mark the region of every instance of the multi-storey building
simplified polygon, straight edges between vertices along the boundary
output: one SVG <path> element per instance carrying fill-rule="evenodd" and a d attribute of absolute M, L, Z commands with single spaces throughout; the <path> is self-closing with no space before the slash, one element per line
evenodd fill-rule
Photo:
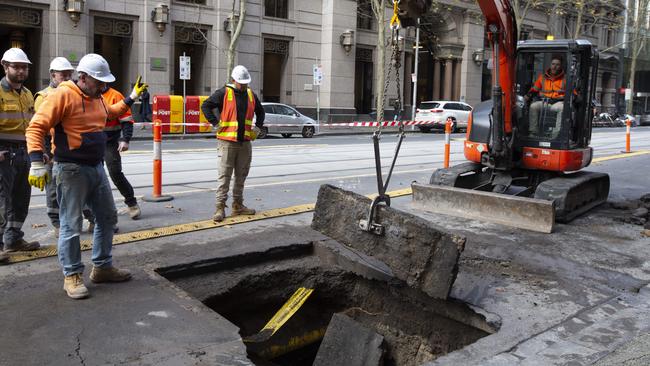
<path fill-rule="evenodd" d="M 184 54 L 191 57 L 191 79 L 184 83 L 187 95 L 207 95 L 227 81 L 226 56 L 234 21 L 230 15 L 239 7 L 230 0 L 66 0 L 0 0 L 0 48 L 7 49 L 13 45 L 24 48 L 34 63 L 27 86 L 36 91 L 48 84 L 48 63 L 55 56 L 66 56 L 74 65 L 86 52 L 100 53 L 108 60 L 117 79 L 115 87 L 126 92 L 137 75 L 143 75 L 153 94 L 182 94 L 184 81 L 179 79 L 179 57 Z M 236 63 L 246 65 L 252 73 L 252 87 L 264 100 L 290 104 L 314 116 L 318 93 L 322 120 L 331 114 L 346 115 L 367 114 L 373 110 L 377 80 L 377 24 L 366 2 L 353 0 L 248 0 L 244 26 L 237 47 Z M 481 13 L 474 1 L 441 1 L 437 17 L 440 24 L 432 28 L 437 34 L 435 47 L 413 48 L 415 31 L 411 29 L 404 32 L 402 67 L 400 71 L 400 86 L 407 112 L 411 104 L 414 52 L 419 52 L 418 83 L 418 100 L 436 99 L 463 100 L 474 105 L 489 96 L 489 71 Z M 582 34 L 602 48 L 609 48 L 601 56 L 597 96 L 603 105 L 613 105 L 619 50 L 613 43 L 616 37 L 612 30 L 594 25 Z M 541 11 L 531 11 L 522 28 L 522 36 L 540 39 L 551 33 L 549 15 Z M 323 78 L 320 86 L 313 86 L 313 67 L 316 63 L 321 66 Z M 396 98 L 395 79 L 391 78 L 386 101 Z M 393 9 L 386 8 L 387 21 Z M 568 34 L 554 34 L 558 39 Z"/>

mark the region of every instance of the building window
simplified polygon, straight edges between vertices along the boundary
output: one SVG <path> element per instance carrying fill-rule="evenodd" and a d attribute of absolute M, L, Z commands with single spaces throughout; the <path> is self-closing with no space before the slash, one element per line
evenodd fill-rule
<path fill-rule="evenodd" d="M 370 1 L 366 0 L 359 0 L 357 3 L 357 28 L 360 29 L 372 30 L 372 27 L 374 15 L 372 10 L 372 6 Z"/>
<path fill-rule="evenodd" d="M 265 0 L 265 16 L 278 18 L 282 18 L 287 19 L 288 17 L 288 0 Z"/>

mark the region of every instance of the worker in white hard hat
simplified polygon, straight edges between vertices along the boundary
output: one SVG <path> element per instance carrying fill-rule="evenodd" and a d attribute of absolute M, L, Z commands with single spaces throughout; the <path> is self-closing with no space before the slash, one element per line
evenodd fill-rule
<path fill-rule="evenodd" d="M 37 111 L 50 91 L 54 90 L 60 83 L 71 79 L 74 68 L 66 58 L 62 57 L 56 57 L 51 61 L 49 69 L 50 75 L 50 82 L 48 86 L 35 94 L 35 104 L 34 102 L 35 111 Z M 56 196 L 56 186 L 55 181 L 51 179 L 45 186 L 46 196 L 47 214 L 50 219 L 51 223 L 55 230 L 55 236 L 58 238 L 60 224 L 59 219 L 59 208 Z M 45 137 L 44 144 L 45 150 L 43 155 L 51 156 L 51 151 L 52 145 L 50 132 Z M 50 160 L 46 167 L 51 177 L 53 161 Z"/>
<path fill-rule="evenodd" d="M 5 250 L 0 255 L 0 262 L 8 261 L 8 252 L 34 250 L 39 248 L 39 242 L 25 242 L 22 226 L 27 216 L 31 194 L 31 189 L 28 183 L 29 161 L 25 135 L 27 127 L 34 111 L 34 101 L 32 93 L 23 85 L 28 76 L 31 63 L 24 51 L 18 48 L 12 48 L 3 53 L 1 62 L 5 75 L 0 81 L 0 229 L 0 249 Z"/>
<path fill-rule="evenodd" d="M 118 103 L 106 106 L 100 94 L 107 84 L 115 80 L 105 59 L 97 54 L 88 54 L 81 58 L 76 69 L 78 76 L 78 81 L 64 81 L 48 94 L 32 119 L 26 134 L 31 163 L 28 183 L 42 190 L 50 178 L 43 162 L 44 149 L 43 138 L 50 130 L 54 129 L 53 148 L 53 174 L 56 181 L 57 198 L 59 202 L 60 232 L 58 242 L 58 256 L 64 272 L 64 289 L 69 297 L 76 299 L 85 298 L 89 293 L 83 282 L 84 265 L 81 261 L 80 239 L 82 219 L 82 208 L 89 206 L 95 216 L 92 256 L 93 267 L 90 276 L 92 283 L 129 281 L 131 274 L 112 265 L 112 250 L 113 228 L 117 221 L 117 214 L 110 186 L 103 165 L 106 137 L 104 130 L 107 119 L 117 118 L 125 112 L 148 86 L 138 78 L 130 95 Z"/>
<path fill-rule="evenodd" d="M 216 196 L 216 211 L 213 217 L 214 222 L 221 222 L 225 216 L 225 210 L 231 178 L 234 172 L 232 216 L 241 215 L 254 215 L 256 210 L 246 207 L 243 203 L 243 193 L 245 181 L 250 169 L 252 154 L 251 141 L 255 139 L 263 126 L 265 115 L 264 110 L 258 98 L 248 86 L 251 81 L 250 73 L 244 66 L 238 65 L 233 68 L 231 75 L 232 82 L 217 90 L 207 99 L 203 103 L 201 108 L 208 121 L 214 126 L 218 126 L 217 135 L 221 157 L 219 166 L 218 185 Z M 253 125 L 253 117 L 254 113 L 256 117 L 255 127 Z M 219 117 L 213 112 L 215 108 L 218 112 Z"/>

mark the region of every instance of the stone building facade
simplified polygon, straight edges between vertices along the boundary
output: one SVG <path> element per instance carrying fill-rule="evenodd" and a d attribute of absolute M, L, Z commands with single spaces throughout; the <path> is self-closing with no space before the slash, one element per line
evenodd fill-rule
<path fill-rule="evenodd" d="M 76 25 L 62 0 L 0 0 L 0 49 L 18 45 L 24 48 L 34 63 L 27 86 L 35 91 L 47 85 L 49 60 L 57 56 L 65 56 L 75 63 L 86 53 L 97 52 L 107 58 L 117 79 L 115 86 L 125 93 L 138 75 L 142 75 L 150 87 L 151 94 L 182 94 L 184 82 L 179 79 L 179 55 L 191 56 L 191 79 L 185 82 L 187 95 L 207 95 L 226 82 L 226 52 L 230 39 L 228 19 L 234 8 L 231 0 L 68 0 L 67 4 L 84 3 Z M 246 65 L 252 73 L 252 87 L 263 100 L 289 104 L 310 115 L 315 115 L 317 98 L 321 109 L 321 120 L 328 120 L 329 115 L 365 115 L 373 110 L 377 79 L 376 22 L 368 17 L 360 17 L 357 0 L 248 0 L 246 19 L 237 49 L 236 63 Z M 484 31 L 480 12 L 475 2 L 466 0 L 443 0 L 440 16 L 444 21 L 439 31 L 439 43 L 433 51 L 419 49 L 418 100 L 440 99 L 459 100 L 475 104 L 486 98 L 489 82 Z M 614 48 L 601 56 L 598 86 L 599 98 L 604 105 L 612 103 L 618 62 L 618 50 Z M 414 71 L 414 29 L 404 31 L 403 58 L 400 73 L 400 85 L 406 110 L 410 111 L 412 91 L 411 75 Z M 543 39 L 550 31 L 547 14 L 531 12 L 524 26 L 529 38 Z M 585 36 L 600 46 L 608 46 L 613 36 L 596 28 Z M 169 18 L 166 24 L 155 23 L 152 13 L 163 5 L 169 9 Z M 322 67 L 323 80 L 320 86 L 313 85 L 313 67 L 316 63 Z M 387 98 L 392 100 L 398 95 L 391 77 Z M 388 20 L 393 9 L 386 9 Z"/>

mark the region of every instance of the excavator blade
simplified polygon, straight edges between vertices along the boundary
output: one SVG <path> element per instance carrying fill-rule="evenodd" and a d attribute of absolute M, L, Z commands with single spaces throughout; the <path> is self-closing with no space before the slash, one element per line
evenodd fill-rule
<path fill-rule="evenodd" d="M 508 226 L 544 233 L 551 233 L 555 220 L 554 202 L 547 200 L 513 196 L 503 194 L 445 186 L 412 183 L 413 202 L 416 207 L 429 212 L 438 213 L 464 218 L 486 221 Z"/>

